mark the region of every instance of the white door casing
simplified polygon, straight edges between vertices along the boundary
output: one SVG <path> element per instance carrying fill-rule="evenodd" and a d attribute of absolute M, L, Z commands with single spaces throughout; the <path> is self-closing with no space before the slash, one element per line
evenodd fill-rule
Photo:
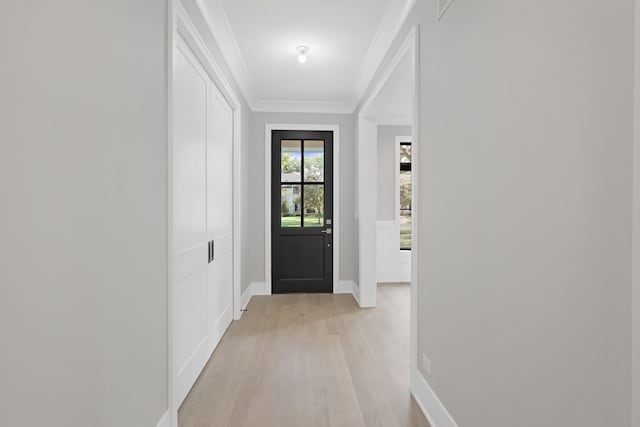
<path fill-rule="evenodd" d="M 266 123 L 265 128 L 265 141 L 264 145 L 265 153 L 265 176 L 264 180 L 265 190 L 265 228 L 264 253 L 265 279 L 264 288 L 259 290 L 259 294 L 272 295 L 272 262 L 271 233 L 271 165 L 272 155 L 271 150 L 272 138 L 272 131 L 279 130 L 328 131 L 333 132 L 333 239 L 333 279 L 334 293 L 340 293 L 339 286 L 340 234 L 340 144 L 340 126 L 329 124 L 276 124 Z"/>

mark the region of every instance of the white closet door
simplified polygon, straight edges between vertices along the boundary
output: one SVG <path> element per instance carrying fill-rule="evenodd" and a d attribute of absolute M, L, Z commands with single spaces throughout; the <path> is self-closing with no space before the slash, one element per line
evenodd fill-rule
<path fill-rule="evenodd" d="M 174 405 L 179 407 L 196 380 L 233 318 L 233 281 L 232 218 L 233 112 L 187 43 L 178 35 L 174 56 L 173 123 L 173 192 L 174 238 L 173 327 L 173 345 Z M 208 241 L 214 241 L 214 260 L 208 263 Z"/>
<path fill-rule="evenodd" d="M 209 336 L 208 319 L 208 290 L 207 181 L 207 119 L 210 90 L 209 78 L 184 40 L 178 37 L 173 66 L 174 79 L 173 100 L 173 206 L 174 238 L 173 327 L 173 349 L 174 399 L 177 407 L 181 403 L 202 370 L 210 354 L 208 347 Z"/>
<path fill-rule="evenodd" d="M 208 232 L 209 240 L 214 240 L 214 260 L 209 265 L 209 312 L 211 316 L 209 320 L 209 335 L 210 339 L 209 348 L 214 349 L 233 319 L 232 234 L 232 175 L 233 155 L 232 151 L 233 139 L 233 116 L 231 108 L 215 86 L 211 84 L 210 118 L 207 149 L 207 194 Z"/>

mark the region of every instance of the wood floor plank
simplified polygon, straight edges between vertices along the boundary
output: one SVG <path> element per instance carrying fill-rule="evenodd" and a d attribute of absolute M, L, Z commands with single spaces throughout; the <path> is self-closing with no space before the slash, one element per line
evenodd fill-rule
<path fill-rule="evenodd" d="M 379 285 L 378 306 L 374 309 L 360 309 L 350 295 L 279 295 L 254 297 L 242 319 L 233 323 L 183 404 L 179 411 L 179 427 L 238 427 L 251 426 L 274 427 L 430 427 L 409 392 L 409 285 Z"/>

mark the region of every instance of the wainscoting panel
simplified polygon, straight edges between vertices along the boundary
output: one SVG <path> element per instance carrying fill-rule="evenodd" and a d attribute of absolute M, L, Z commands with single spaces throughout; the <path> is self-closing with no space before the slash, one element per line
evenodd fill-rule
<path fill-rule="evenodd" d="M 378 283 L 409 282 L 411 279 L 411 251 L 400 251 L 399 230 L 399 224 L 395 221 L 377 221 L 377 228 L 376 232 L 377 242 L 376 246 L 377 254 L 377 266 L 376 275 Z"/>

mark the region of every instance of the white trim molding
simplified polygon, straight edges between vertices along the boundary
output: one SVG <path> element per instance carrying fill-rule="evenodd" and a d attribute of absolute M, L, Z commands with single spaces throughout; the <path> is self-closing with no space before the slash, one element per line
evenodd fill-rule
<path fill-rule="evenodd" d="M 377 150 L 367 150 L 366 144 L 378 139 L 371 136 L 377 131 L 376 124 L 366 119 L 368 110 L 406 53 L 413 56 L 413 93 L 420 94 L 420 26 L 415 26 L 411 30 L 380 78 L 375 84 L 372 90 L 363 101 L 357 112 L 358 122 L 356 142 L 356 160 L 358 165 L 356 181 L 358 185 L 357 201 L 359 236 L 359 281 L 363 289 L 354 290 L 354 294 L 369 299 L 364 303 L 369 304 L 371 299 L 375 305 L 377 285 L 371 283 L 370 272 L 375 269 L 375 238 L 373 244 L 374 250 L 373 254 L 369 252 L 364 253 L 363 237 L 367 238 L 367 233 L 375 234 L 376 215 L 363 217 L 362 207 L 376 210 L 376 204 L 371 205 L 371 199 L 376 200 L 376 188 L 372 189 L 361 184 L 366 178 L 365 174 L 375 174 L 375 170 L 368 169 L 363 171 L 363 166 L 371 168 L 377 167 L 366 163 L 368 152 Z M 433 427 L 450 427 L 456 424 L 437 424 L 440 420 L 433 411 L 430 397 L 435 395 L 429 392 L 428 384 L 419 382 L 420 375 L 418 371 L 418 337 L 419 257 L 419 242 L 417 238 L 419 227 L 418 220 L 419 168 L 414 168 L 413 173 L 412 211 L 414 219 L 412 223 L 411 276 L 410 317 L 410 368 L 411 390 L 420 404 L 421 408 L 429 418 Z M 420 111 L 419 96 L 414 96 L 412 103 L 412 160 L 416 165 L 420 165 Z M 364 243 L 370 245 L 371 241 L 364 241 Z"/>
<path fill-rule="evenodd" d="M 446 408 L 442 403 L 428 383 L 419 372 L 415 372 L 415 376 L 412 380 L 412 393 L 421 410 L 425 415 L 431 427 L 459 427 Z"/>
<path fill-rule="evenodd" d="M 250 284 L 251 294 L 251 296 L 255 296 L 270 295 L 270 292 L 267 290 L 265 282 L 254 282 Z"/>
<path fill-rule="evenodd" d="M 335 287 L 334 288 L 334 294 L 352 294 L 353 292 L 353 286 L 355 282 L 351 281 L 339 281 Z"/>
<path fill-rule="evenodd" d="M 271 139 L 272 131 L 277 130 L 329 131 L 333 132 L 333 233 L 334 237 L 333 244 L 333 279 L 334 293 L 339 280 L 340 223 L 340 210 L 339 206 L 340 194 L 340 164 L 339 166 L 340 129 L 340 125 L 324 124 L 265 124 L 265 133 L 265 209 L 265 294 L 271 295 L 272 291 L 272 277 L 271 224 Z"/>
<path fill-rule="evenodd" d="M 258 99 L 254 81 L 253 81 L 221 0 L 195 0 L 197 6 L 202 14 L 243 94 L 252 111 L 261 112 L 321 113 L 352 114 L 364 95 L 376 72 L 415 4 L 417 0 L 391 0 L 387 7 L 365 56 L 355 77 L 352 93 L 345 94 L 345 99 L 332 102 L 318 102 L 310 100 L 272 100 Z"/>
<path fill-rule="evenodd" d="M 359 289 L 357 285 L 354 281 L 350 280 L 344 281 L 339 281 L 334 288 L 334 294 L 348 294 L 352 295 L 356 303 L 360 306 L 359 299 Z"/>
<path fill-rule="evenodd" d="M 418 26 L 410 30 L 407 36 L 372 89 L 363 100 L 357 114 L 356 158 L 357 169 L 356 214 L 358 219 L 359 275 L 360 292 L 359 297 L 361 304 L 366 307 L 375 307 L 377 295 L 376 269 L 375 265 L 377 253 L 376 235 L 377 207 L 377 186 L 369 183 L 376 182 L 377 170 L 377 150 L 371 150 L 371 141 L 377 141 L 377 123 L 370 119 L 371 107 L 395 71 L 399 67 L 406 55 L 412 55 L 414 66 L 418 63 Z M 412 133 L 414 133 L 413 140 L 417 142 L 417 108 L 418 96 L 413 98 Z M 417 90 L 418 74 L 414 73 L 414 93 L 419 93 Z M 415 199 L 417 192 L 413 191 L 414 198 L 413 206 L 417 205 Z"/>
<path fill-rule="evenodd" d="M 437 0 L 437 20 L 439 21 L 444 15 L 453 2 L 453 0 Z"/>
<path fill-rule="evenodd" d="M 167 320 L 166 324 L 167 332 L 167 411 L 159 421 L 156 427 L 177 427 L 178 421 L 177 409 L 173 403 L 174 390 L 175 386 L 173 349 L 174 345 L 173 328 L 173 319 L 174 315 L 173 302 L 174 250 L 173 246 L 174 240 L 173 225 L 174 221 L 173 208 L 174 201 L 173 188 L 173 177 L 174 173 L 173 158 L 174 147 L 173 140 L 173 122 L 174 118 L 173 109 L 174 100 L 173 93 L 174 86 L 173 82 L 174 78 L 173 68 L 174 64 L 174 57 L 177 47 L 177 28 L 176 7 L 177 0 L 169 0 L 168 5 L 167 30 L 167 61 L 166 65 L 167 77 L 167 104 L 166 108 L 167 120 L 167 166 L 168 170 L 167 181 L 168 192 L 167 197 L 167 263 Z M 168 423 L 164 420 L 168 417 Z"/>
<path fill-rule="evenodd" d="M 360 301 L 360 289 L 357 283 L 356 282 L 352 282 L 352 294 L 357 304 L 361 307 L 362 307 L 362 305 Z"/>
<path fill-rule="evenodd" d="M 239 87 L 252 110 L 255 102 L 253 84 L 247 66 L 229 22 L 228 17 L 220 0 L 195 0 L 197 5 L 216 41 Z"/>
<path fill-rule="evenodd" d="M 339 114 L 352 114 L 354 110 L 354 105 L 350 103 L 344 102 L 318 101 L 299 101 L 277 100 L 257 100 L 251 105 L 252 111 L 257 112 L 299 113 L 316 113 Z"/>
<path fill-rule="evenodd" d="M 420 147 L 420 107 L 419 96 L 415 96 L 413 100 L 412 148 L 412 162 L 419 167 L 412 169 L 413 186 L 412 189 L 412 243 L 411 258 L 410 335 L 410 355 L 411 389 L 415 390 L 415 375 L 419 374 L 418 369 L 418 307 L 419 289 L 418 285 L 419 281 L 419 242 L 417 238 L 419 234 L 418 209 L 418 204 L 420 165 L 420 156 L 421 152 Z M 416 26 L 413 31 L 414 69 L 414 86 L 413 90 L 415 94 L 420 94 L 420 77 L 421 73 L 420 60 L 420 27 Z"/>
<path fill-rule="evenodd" d="M 415 4 L 416 0 L 392 0 L 389 4 L 359 71 L 354 85 L 353 104 L 357 106 L 361 101 L 365 94 L 383 60 Z"/>
<path fill-rule="evenodd" d="M 156 425 L 156 427 L 170 427 L 171 425 L 171 421 L 170 412 L 167 410 L 164 414 L 160 420 Z"/>
<path fill-rule="evenodd" d="M 253 291 L 252 284 L 250 284 L 247 288 L 242 294 L 241 299 L 241 316 L 248 305 L 253 295 Z"/>
<path fill-rule="evenodd" d="M 242 297 L 241 299 L 242 303 L 241 307 L 243 312 L 246 311 L 249 304 L 253 296 L 259 296 L 268 295 L 265 290 L 265 282 L 254 282 L 250 283 L 246 290 L 242 293 Z"/>
<path fill-rule="evenodd" d="M 407 53 L 415 49 L 415 42 L 416 26 L 410 32 L 391 60 L 384 72 L 373 87 L 371 91 L 360 101 L 360 105 L 356 112 L 363 118 L 370 119 L 370 116 L 366 113 L 393 74 L 395 70 L 399 65 Z M 412 117 L 408 123 L 415 123 L 415 117 Z"/>

